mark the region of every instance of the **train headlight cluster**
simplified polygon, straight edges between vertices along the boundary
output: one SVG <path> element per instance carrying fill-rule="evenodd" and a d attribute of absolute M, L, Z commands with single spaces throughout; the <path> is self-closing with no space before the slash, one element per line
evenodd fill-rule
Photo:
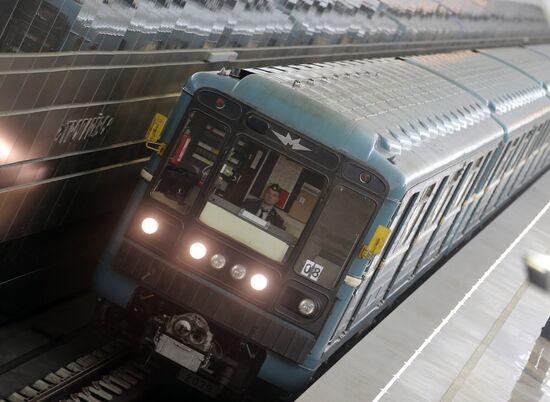
<path fill-rule="evenodd" d="M 141 224 L 141 228 L 144 233 L 150 235 L 155 233 L 158 231 L 159 225 L 157 220 L 151 217 L 144 218 Z"/>
<path fill-rule="evenodd" d="M 221 270 L 227 266 L 228 262 L 226 256 L 220 253 L 210 254 L 206 245 L 201 241 L 195 241 L 188 246 L 188 255 L 193 259 L 198 261 L 204 259 L 209 256 L 206 263 L 212 268 L 216 270 Z M 244 265 L 238 263 L 231 266 L 229 273 L 232 279 L 236 281 L 241 281 L 248 276 L 250 278 L 249 283 L 252 289 L 259 292 L 267 288 L 268 284 L 268 276 L 255 270 L 249 276 L 248 268 Z M 143 233 L 147 235 L 152 235 L 158 232 L 160 227 L 158 220 L 150 216 L 143 217 L 140 227 Z M 163 224 L 163 231 L 165 229 Z"/>
<path fill-rule="evenodd" d="M 298 309 L 301 315 L 305 317 L 310 317 L 314 315 L 317 311 L 317 307 L 315 302 L 311 299 L 307 298 L 301 301 L 298 306 Z"/>
<path fill-rule="evenodd" d="M 254 270 L 250 273 L 248 267 L 242 264 L 228 264 L 228 259 L 224 254 L 217 252 L 210 254 L 207 247 L 202 241 L 195 241 L 189 246 L 188 253 L 189 256 L 196 261 L 203 260 L 207 257 L 205 263 L 215 270 L 219 271 L 223 270 L 226 266 L 230 265 L 229 274 L 232 279 L 236 281 L 242 281 L 246 278 L 249 278 L 248 282 L 253 290 L 260 292 L 264 290 L 268 287 L 269 280 L 269 276 L 264 273 L 258 272 L 258 270 Z"/>

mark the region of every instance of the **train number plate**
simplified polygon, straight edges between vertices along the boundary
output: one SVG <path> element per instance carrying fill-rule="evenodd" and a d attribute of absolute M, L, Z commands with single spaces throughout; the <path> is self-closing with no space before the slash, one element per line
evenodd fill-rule
<path fill-rule="evenodd" d="M 196 389 L 209 396 L 210 397 L 217 397 L 220 393 L 222 388 L 217 384 L 194 373 L 184 369 L 181 369 L 178 378 L 179 380 L 195 389 Z"/>
<path fill-rule="evenodd" d="M 324 268 L 323 266 L 310 260 L 306 260 L 306 261 L 300 273 L 303 276 L 313 281 L 318 281 L 319 278 Z"/>

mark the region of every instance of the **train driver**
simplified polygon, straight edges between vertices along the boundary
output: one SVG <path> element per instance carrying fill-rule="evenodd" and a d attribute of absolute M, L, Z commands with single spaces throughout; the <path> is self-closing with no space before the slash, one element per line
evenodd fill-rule
<path fill-rule="evenodd" d="M 278 184 L 272 183 L 265 190 L 262 199 L 248 199 L 244 201 L 242 207 L 249 212 L 274 225 L 284 230 L 286 229 L 285 227 L 283 218 L 276 212 L 275 206 L 279 200 L 281 189 Z"/>

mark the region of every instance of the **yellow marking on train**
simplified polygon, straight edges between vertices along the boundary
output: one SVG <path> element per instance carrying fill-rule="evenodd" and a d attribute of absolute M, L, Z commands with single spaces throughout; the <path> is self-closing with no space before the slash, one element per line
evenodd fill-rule
<path fill-rule="evenodd" d="M 159 140 L 167 120 L 166 116 L 156 112 L 145 136 L 146 142 L 145 144 L 147 148 L 152 150 L 156 152 L 157 154 L 162 155 L 167 145 L 164 143 L 158 143 L 158 139 Z"/>
<path fill-rule="evenodd" d="M 359 254 L 359 258 L 364 259 L 371 258 L 376 255 L 380 254 L 391 232 L 391 231 L 387 226 L 379 225 L 376 230 L 373 236 L 368 245 L 363 245 Z"/>
<path fill-rule="evenodd" d="M 148 129 L 145 137 L 147 141 L 152 142 L 157 142 L 160 138 L 161 133 L 166 123 L 167 117 L 157 112 L 154 116 L 152 121 Z"/>

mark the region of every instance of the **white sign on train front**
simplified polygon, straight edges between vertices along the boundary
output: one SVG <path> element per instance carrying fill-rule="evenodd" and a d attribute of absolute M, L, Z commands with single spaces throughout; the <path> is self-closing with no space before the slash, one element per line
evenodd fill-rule
<path fill-rule="evenodd" d="M 303 276 L 313 281 L 318 281 L 319 278 L 324 268 L 322 265 L 318 264 L 313 261 L 307 259 L 300 273 Z"/>

